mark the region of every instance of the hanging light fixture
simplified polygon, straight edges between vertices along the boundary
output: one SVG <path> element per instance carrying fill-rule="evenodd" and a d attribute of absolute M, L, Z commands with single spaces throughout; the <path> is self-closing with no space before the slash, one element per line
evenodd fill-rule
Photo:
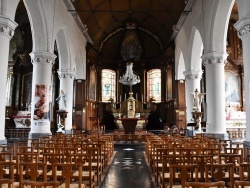
<path fill-rule="evenodd" d="M 130 62 L 126 64 L 126 70 L 125 74 L 121 77 L 120 76 L 119 82 L 125 85 L 129 85 L 130 86 L 134 85 L 138 83 L 140 83 L 140 79 L 139 76 L 135 75 L 133 72 L 133 64 L 134 63 Z"/>
<path fill-rule="evenodd" d="M 126 70 L 125 74 L 121 77 L 120 76 L 119 82 L 125 85 L 129 85 L 130 86 L 130 90 L 129 95 L 130 95 L 127 101 L 127 117 L 130 118 L 136 117 L 135 116 L 135 99 L 133 98 L 132 85 L 134 85 L 141 82 L 139 76 L 135 75 L 133 72 L 133 64 L 134 63 L 130 62 L 126 64 Z M 125 98 L 126 100 L 126 97 Z"/>
<path fill-rule="evenodd" d="M 126 29 L 125 36 L 122 43 L 121 50 L 121 55 L 124 61 L 127 61 L 126 66 L 126 70 L 125 74 L 121 77 L 120 76 L 119 82 L 123 84 L 123 85 L 127 85 L 130 86 L 130 89 L 128 101 L 128 117 L 134 117 L 135 111 L 135 99 L 133 98 L 132 85 L 134 85 L 141 82 L 139 76 L 133 73 L 133 63 L 131 62 L 139 60 L 142 52 L 142 49 L 141 44 L 137 35 L 136 30 L 137 24 L 133 22 L 127 22 L 125 25 Z M 126 99 L 126 94 L 125 96 L 125 101 Z"/>

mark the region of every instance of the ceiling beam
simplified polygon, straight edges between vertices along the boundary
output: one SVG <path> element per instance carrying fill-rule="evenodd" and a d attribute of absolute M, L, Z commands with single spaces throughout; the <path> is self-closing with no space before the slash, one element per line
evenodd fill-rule
<path fill-rule="evenodd" d="M 169 41 L 171 41 L 175 39 L 180 30 L 186 19 L 188 15 L 188 10 L 190 13 L 191 11 L 193 6 L 196 0 L 189 0 L 184 10 L 185 11 L 187 11 L 187 12 L 182 14 L 177 24 L 178 25 L 173 26 L 173 33 Z"/>
<path fill-rule="evenodd" d="M 189 13 L 193 10 L 182 11 L 184 10 L 179 11 L 181 10 L 162 10 L 164 11 L 157 10 L 153 11 L 155 10 L 96 10 L 92 9 L 94 10 L 84 9 L 77 9 L 75 10 L 69 10 L 67 11 L 83 12 L 93 12 L 91 13 L 100 12 L 105 12 L 103 13 L 110 12 L 125 12 L 129 13 L 138 12 L 142 12 L 157 13 L 164 13 L 175 12 L 179 13 L 180 12 L 185 13 Z"/>

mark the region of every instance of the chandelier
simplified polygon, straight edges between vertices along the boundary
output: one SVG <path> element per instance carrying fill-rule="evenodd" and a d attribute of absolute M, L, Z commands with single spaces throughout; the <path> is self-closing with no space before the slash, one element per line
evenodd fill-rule
<path fill-rule="evenodd" d="M 139 76 L 138 76 L 134 74 L 132 69 L 133 67 L 133 63 L 131 62 L 129 63 L 127 63 L 126 66 L 126 70 L 125 74 L 121 77 L 120 76 L 119 82 L 125 85 L 129 85 L 130 86 L 134 85 L 138 83 L 140 83 L 140 79 Z"/>

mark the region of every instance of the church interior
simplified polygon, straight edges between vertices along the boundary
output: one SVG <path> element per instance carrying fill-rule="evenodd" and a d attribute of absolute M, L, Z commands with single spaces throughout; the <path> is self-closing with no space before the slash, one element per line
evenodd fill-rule
<path fill-rule="evenodd" d="M 250 2 L 246 0 L 213 0 L 209 3 L 205 0 L 73 0 L 13 0 L 0 0 L 0 55 L 3 61 L 3 69 L 0 73 L 4 79 L 0 85 L 3 89 L 0 93 L 0 122 L 4 125 L 0 131 L 0 172 L 6 165 L 9 170 L 8 175 L 0 174 L 0 185 L 6 184 L 23 186 L 34 185 L 39 186 L 68 187 L 73 184 L 77 187 L 162 187 L 231 187 L 250 186 L 250 164 L 249 160 L 250 150 L 250 131 L 248 127 L 250 114 L 249 89 L 250 77 L 248 63 L 250 56 L 247 52 L 249 45 Z M 35 165 L 47 175 L 34 177 L 28 173 L 33 171 Z M 56 167 L 67 175 L 59 176 L 56 172 Z M 22 175 L 18 173 L 18 169 L 27 171 Z M 79 174 L 70 176 L 73 169 Z M 28 164 L 27 158 L 37 162 Z M 20 163 L 7 162 L 7 158 Z M 10 181 L 2 181 L 6 176 Z M 71 172 L 67 167 L 66 162 L 70 166 Z M 47 163 L 46 168 L 41 165 Z M 51 174 L 45 172 L 51 170 Z"/>
<path fill-rule="evenodd" d="M 86 5 L 85 1 L 76 1 L 73 3 L 81 19 L 88 27 L 88 32 L 92 42 L 87 43 L 86 50 L 86 80 L 74 79 L 74 99 L 72 107 L 72 123 L 77 130 L 92 130 L 93 122 L 97 117 L 101 123 L 106 107 L 112 100 L 115 116 L 126 115 L 126 108 L 122 107 L 122 103 L 130 96 L 130 86 L 119 82 L 119 78 L 126 73 L 126 63 L 133 63 L 132 71 L 139 77 L 140 81 L 132 86 L 133 98 L 137 101 L 135 113 L 148 114 L 150 102 L 155 103 L 162 122 L 162 128 L 175 125 L 179 128 L 186 129 L 188 123 L 195 122 L 187 119 L 185 89 L 185 80 L 175 80 L 174 41 L 174 31 L 173 27 L 185 10 L 186 1 L 175 3 L 171 1 L 165 5 L 171 4 L 166 14 L 158 7 L 161 3 L 152 3 L 153 10 L 141 10 L 140 3 L 130 5 L 139 12 L 130 12 L 118 11 L 115 9 L 128 9 L 128 4 L 119 5 L 113 2 L 112 7 L 118 7 L 113 10 L 107 2 L 102 3 L 99 8 L 97 4 Z M 22 17 L 11 43 L 8 67 L 8 84 L 6 112 L 6 132 L 7 137 L 12 133 L 7 130 L 15 128 L 14 117 L 21 113 L 31 113 L 32 64 L 29 55 L 32 51 L 32 35 L 27 13 L 22 0 L 17 7 L 16 18 Z M 225 97 L 225 107 L 228 121 L 230 112 L 234 112 L 232 119 L 240 116 L 238 123 L 244 125 L 244 117 L 243 74 L 242 45 L 240 40 L 237 36 L 237 32 L 233 27 L 237 17 L 237 8 L 234 4 L 228 28 L 227 43 L 227 51 L 228 55 L 225 67 L 225 87 L 228 91 Z M 57 125 L 57 115 L 58 105 L 55 100 L 59 94 L 60 81 L 58 76 L 59 58 L 56 58 L 52 70 L 53 87 L 51 97 L 51 131 L 56 133 Z M 205 73 L 200 81 L 199 91 L 206 93 Z M 228 128 L 230 139 L 239 135 Z M 54 48 L 54 53 L 58 55 L 58 48 L 55 41 Z M 206 125 L 206 116 L 201 121 Z M 89 9 L 96 6 L 94 13 Z M 241 138 L 243 138 L 245 134 L 243 129 Z M 168 24 L 164 25 L 165 20 L 169 20 Z M 229 125 L 234 122 L 227 121 Z M 150 6 L 147 2 L 144 6 Z M 153 20 L 157 17 L 157 23 Z M 202 71 L 206 71 L 204 66 Z"/>

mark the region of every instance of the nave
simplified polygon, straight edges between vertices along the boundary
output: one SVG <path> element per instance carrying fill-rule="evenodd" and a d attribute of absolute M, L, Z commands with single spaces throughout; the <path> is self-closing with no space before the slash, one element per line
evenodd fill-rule
<path fill-rule="evenodd" d="M 100 188 L 125 188 L 129 187 L 144 188 L 153 188 L 155 187 L 147 164 L 145 158 L 145 148 L 144 144 L 138 144 L 140 145 L 127 143 L 123 144 L 115 144 L 115 153 L 114 158 L 110 167 L 103 181 L 100 186 Z"/>

